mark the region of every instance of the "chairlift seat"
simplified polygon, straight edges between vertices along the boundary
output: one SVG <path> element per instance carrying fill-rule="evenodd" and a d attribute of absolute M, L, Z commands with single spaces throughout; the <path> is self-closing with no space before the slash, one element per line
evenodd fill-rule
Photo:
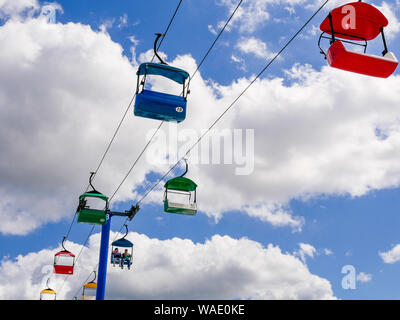
<path fill-rule="evenodd" d="M 178 123 L 186 119 L 186 111 L 187 103 L 186 99 L 182 96 L 173 95 L 165 93 L 147 90 L 143 90 L 141 93 L 137 94 L 135 103 L 134 114 L 136 116 L 158 120 L 170 122 L 176 121 Z"/>
<path fill-rule="evenodd" d="M 392 52 L 388 52 L 382 57 L 347 50 L 340 40 L 336 40 L 330 47 L 327 52 L 327 60 L 330 66 L 336 68 L 365 75 L 383 78 L 387 78 L 394 72 L 398 65 L 398 61 Z"/>
<path fill-rule="evenodd" d="M 167 201 L 169 200 L 167 199 L 165 200 L 164 201 L 164 211 L 166 212 L 179 214 L 194 215 L 197 213 L 197 207 L 196 203 L 189 204 L 185 204 Z"/>

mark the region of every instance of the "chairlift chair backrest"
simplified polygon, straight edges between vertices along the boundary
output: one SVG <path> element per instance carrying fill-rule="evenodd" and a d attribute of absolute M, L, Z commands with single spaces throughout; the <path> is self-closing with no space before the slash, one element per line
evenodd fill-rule
<path fill-rule="evenodd" d="M 332 34 L 332 27 L 335 34 L 338 34 L 341 38 L 353 40 L 357 40 L 364 39 L 368 41 L 376 38 L 381 33 L 381 29 L 388 25 L 388 20 L 378 9 L 364 2 L 353 2 L 341 6 L 332 10 L 330 14 L 332 18 L 330 22 L 329 14 L 320 25 L 320 30 L 327 33 Z"/>

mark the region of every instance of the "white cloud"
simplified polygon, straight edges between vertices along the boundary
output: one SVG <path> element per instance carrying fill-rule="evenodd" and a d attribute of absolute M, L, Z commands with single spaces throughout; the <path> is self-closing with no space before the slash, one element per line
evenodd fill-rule
<path fill-rule="evenodd" d="M 284 207 L 276 204 L 269 204 L 266 205 L 251 207 L 245 209 L 248 214 L 253 217 L 258 217 L 260 220 L 265 221 L 276 227 L 289 226 L 295 231 L 300 232 L 305 222 L 303 217 L 295 216 L 290 211 L 290 209 Z"/>
<path fill-rule="evenodd" d="M 319 249 L 318 250 L 313 246 L 309 244 L 303 243 L 299 243 L 299 249 L 294 251 L 294 255 L 299 257 L 304 263 L 306 263 L 306 259 L 307 257 L 314 258 L 315 256 L 319 256 L 324 255 L 328 256 L 333 254 L 333 251 L 327 248 Z"/>
<path fill-rule="evenodd" d="M 101 30 L 101 32 L 106 33 L 109 28 L 110 30 L 113 26 L 115 22 L 115 18 L 111 18 L 113 19 L 107 19 L 99 26 L 99 30 Z"/>
<path fill-rule="evenodd" d="M 237 55 L 232 54 L 231 57 L 231 61 L 232 61 L 237 64 L 239 69 L 243 71 L 247 71 L 245 61 L 244 59 L 236 56 Z"/>
<path fill-rule="evenodd" d="M 291 199 L 296 198 L 305 200 L 320 194 L 362 196 L 371 190 L 395 186 L 399 184 L 400 170 L 397 160 L 400 140 L 397 102 L 400 97 L 398 75 L 385 80 L 370 78 L 324 67 L 320 73 L 309 66 L 296 65 L 286 73 L 292 84 L 286 86 L 280 78 L 257 80 L 248 92 L 244 95 L 219 124 L 218 128 L 253 128 L 255 133 L 254 175 L 246 176 L 234 176 L 232 166 L 222 165 L 191 167 L 190 175 L 202 186 L 218 186 L 217 194 L 213 188 L 202 188 L 199 194 L 199 209 L 215 216 L 221 212 L 239 208 L 249 213 L 249 208 L 265 205 L 284 204 Z M 206 118 L 214 118 L 232 101 L 248 83 L 249 79 L 240 79 L 228 86 L 213 85 L 221 98 L 217 99 L 196 86 L 190 101 L 192 108 L 191 114 L 197 121 L 188 120 L 184 125 L 198 129 L 202 123 L 209 123 Z M 208 103 L 214 106 L 210 111 L 209 117 L 197 113 L 205 104 L 197 104 L 196 92 L 202 92 L 201 98 L 209 97 Z M 376 136 L 377 126 L 389 137 L 383 140 Z M 367 89 L 372 86 L 376 88 L 373 93 Z"/>
<path fill-rule="evenodd" d="M 392 264 L 400 260 L 400 244 L 399 244 L 395 246 L 390 250 L 386 252 L 379 252 L 379 254 L 384 262 L 385 263 Z"/>
<path fill-rule="evenodd" d="M 317 252 L 316 248 L 313 246 L 309 244 L 303 243 L 299 243 L 299 247 L 301 247 L 296 251 L 294 253 L 295 256 L 299 256 L 303 263 L 306 263 L 306 257 L 314 258 L 314 256 Z"/>
<path fill-rule="evenodd" d="M 0 233 L 25 234 L 44 223 L 51 221 L 57 221 L 62 217 L 71 216 L 76 206 L 76 196 L 86 188 L 89 171 L 94 170 L 102 153 L 133 93 L 134 89 L 132 84 L 135 77 L 135 70 L 126 57 L 122 57 L 122 47 L 112 41 L 108 35 L 92 31 L 90 27 L 79 24 L 48 24 L 44 19 L 29 19 L 25 21 L 9 20 L 0 29 L 0 42 L 2 47 L 7 49 L 0 51 L 0 63 L 2 70 L 0 77 L 0 95 L 1 133 L 0 144 L 3 150 L 0 161 L 1 181 L 0 185 L 1 199 L 0 203 L 2 222 Z M 119 164 L 126 168 L 130 163 L 128 159 Z M 150 128 L 149 124 L 141 123 L 138 128 Z M 103 181 L 96 178 L 99 190 Z M 127 152 L 138 152 L 139 146 L 135 151 L 130 148 Z M 107 177 L 108 172 L 106 163 L 104 173 Z M 120 142 L 124 142 L 123 135 Z"/>
<path fill-rule="evenodd" d="M 266 21 L 270 19 L 270 15 L 267 9 L 267 4 L 273 2 L 269 0 L 254 0 L 256 1 L 246 2 L 241 5 L 235 14 L 230 23 L 228 31 L 233 27 L 238 27 L 240 32 L 244 32 L 251 33 L 255 31 L 259 27 L 265 23 Z M 237 5 L 237 1 L 227 0 L 220 0 L 217 4 L 227 7 L 229 14 L 231 14 Z M 224 22 L 219 22 L 220 24 Z"/>
<path fill-rule="evenodd" d="M 363 272 L 361 272 L 357 274 L 356 280 L 360 282 L 365 283 L 370 282 L 372 280 L 372 276 L 371 274 L 367 274 Z"/>
<path fill-rule="evenodd" d="M 294 6 L 304 4 L 305 0 L 254 0 L 249 2 L 244 1 L 236 12 L 227 29 L 228 32 L 233 28 L 238 28 L 239 33 L 248 33 L 250 34 L 262 27 L 271 19 L 270 7 L 279 5 L 280 6 L 285 5 L 284 8 L 291 15 L 295 12 Z M 239 1 L 229 0 L 217 0 L 217 5 L 225 6 L 230 15 L 237 6 Z M 224 24 L 224 21 L 220 21 L 218 25 L 220 26 Z"/>
<path fill-rule="evenodd" d="M 318 71 L 307 65 L 296 64 L 284 73 L 286 80 L 277 77 L 257 80 L 215 127 L 216 130 L 254 130 L 254 153 L 249 155 L 254 165 L 254 171 L 246 176 L 235 175 L 237 164 L 195 164 L 196 152 L 191 152 L 189 176 L 198 183 L 198 204 L 200 212 L 218 220 L 226 211 L 239 210 L 275 226 L 287 226 L 298 232 L 306 221 L 287 205 L 293 199 L 306 200 L 323 194 L 361 196 L 372 190 L 398 186 L 400 181 L 400 128 L 399 123 L 400 77 L 396 75 L 384 80 L 371 78 L 325 67 Z M 121 46 L 104 33 L 94 31 L 88 26 L 72 23 L 51 25 L 40 19 L 27 19 L 23 21 L 10 20 L 0 27 L 0 69 L 0 145 L 2 149 L 0 160 L 0 212 L 2 233 L 25 234 L 46 223 L 72 216 L 78 195 L 86 189 L 89 171 L 94 170 L 134 92 L 136 79 L 136 59 L 123 56 Z M 223 86 L 214 81 L 205 81 L 199 71 L 191 83 L 187 119 L 179 125 L 177 146 L 190 145 L 184 131 L 193 130 L 200 134 L 214 121 L 251 81 L 252 77 L 236 79 L 231 84 Z M 95 181 L 95 186 L 105 194 L 112 194 L 146 143 L 145 138 L 160 122 L 134 117 L 130 111 Z M 144 177 L 151 171 L 162 174 L 169 168 L 168 164 L 154 165 L 145 155 L 115 197 L 118 201 L 137 199 L 136 186 L 150 186 Z M 170 59 L 171 64 L 192 73 L 197 66 L 193 58 L 187 54 Z M 153 80 L 154 87 L 180 93 L 181 88 L 159 80 Z M 145 199 L 162 205 L 162 189 L 161 185 Z M 153 51 L 139 54 L 138 62 L 150 61 Z M 149 148 L 161 149 L 166 144 L 160 139 Z M 160 132 L 168 135 L 169 125 L 165 124 Z M 386 137 L 376 136 L 377 129 Z M 133 38 L 133 49 L 138 42 Z"/>
<path fill-rule="evenodd" d="M 138 62 L 136 60 L 136 47 L 139 43 L 139 40 L 136 39 L 135 36 L 130 36 L 129 39 L 132 44 L 131 49 L 130 47 L 131 55 L 131 60 L 133 65 L 138 65 Z"/>
<path fill-rule="evenodd" d="M 126 237 L 134 243 L 133 265 L 130 271 L 108 265 L 107 299 L 277 299 L 335 299 L 329 281 L 311 273 L 305 264 L 294 256 L 281 251 L 279 247 L 271 244 L 264 248 L 260 243 L 244 238 L 238 239 L 216 235 L 203 243 L 194 243 L 190 240 L 176 238 L 165 240 L 151 239 L 144 235 L 130 232 Z M 81 287 L 97 264 L 100 234 L 91 235 L 88 247 L 84 251 L 76 266 L 75 273 L 64 282 L 65 276 L 50 275 L 53 256 L 57 250 L 43 250 L 23 256 L 18 256 L 16 260 L 3 260 L 0 269 L 0 299 L 38 299 L 40 291 L 44 288 L 46 280 L 51 276 L 50 285 L 58 294 L 58 299 L 72 299 L 76 292 L 81 293 Z M 72 252 L 79 252 L 80 246 L 68 241 L 65 246 Z M 109 238 L 113 239 L 117 236 L 113 232 Z"/>
<path fill-rule="evenodd" d="M 254 37 L 251 37 L 247 38 L 241 37 L 236 45 L 236 46 L 240 51 L 246 54 L 252 54 L 259 58 L 266 59 L 270 59 L 276 54 L 272 52 L 267 48 L 267 44 L 261 40 Z"/>
<path fill-rule="evenodd" d="M 20 16 L 22 13 L 26 13 L 30 12 L 32 13 L 39 8 L 39 4 L 37 0 L 0 0 L 0 18 L 11 17 L 15 18 Z"/>
<path fill-rule="evenodd" d="M 380 6 L 376 6 L 377 9 L 381 11 L 388 20 L 389 22 L 388 26 L 386 27 L 384 31 L 385 33 L 385 37 L 390 40 L 395 38 L 400 31 L 400 22 L 397 17 L 395 9 L 392 5 L 385 1 L 382 1 L 381 5 Z M 390 44 L 388 44 L 389 50 L 390 52 Z"/>
<path fill-rule="evenodd" d="M 208 25 L 207 27 L 210 32 L 215 35 L 217 35 L 217 32 L 212 25 Z"/>
<path fill-rule="evenodd" d="M 116 26 L 120 29 L 127 26 L 128 24 L 128 16 L 125 12 L 120 18 L 119 16 L 119 24 Z"/>

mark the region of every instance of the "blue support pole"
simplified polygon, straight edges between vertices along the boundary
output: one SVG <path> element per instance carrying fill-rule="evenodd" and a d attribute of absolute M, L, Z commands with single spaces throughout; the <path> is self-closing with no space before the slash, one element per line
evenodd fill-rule
<path fill-rule="evenodd" d="M 98 279 L 96 295 L 96 300 L 104 300 L 105 296 L 106 281 L 107 275 L 108 256 L 109 242 L 110 233 L 111 219 L 112 214 L 107 214 L 107 223 L 102 226 L 101 240 L 100 249 L 99 259 L 98 274 Z"/>

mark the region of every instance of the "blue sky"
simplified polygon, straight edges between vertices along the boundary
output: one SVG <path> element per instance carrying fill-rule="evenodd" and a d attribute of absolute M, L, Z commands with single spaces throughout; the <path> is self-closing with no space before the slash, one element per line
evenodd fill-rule
<path fill-rule="evenodd" d="M 294 294 L 276 293 L 268 279 L 252 289 L 230 289 L 231 295 L 213 290 L 209 296 L 219 298 L 283 298 L 398 299 L 400 295 L 396 281 L 400 258 L 393 249 L 398 244 L 400 168 L 395 167 L 400 127 L 396 104 L 400 95 L 398 70 L 388 79 L 374 79 L 328 68 L 317 46 L 319 32 L 314 30 L 328 13 L 324 10 L 318 14 L 303 32 L 273 64 L 230 114 L 219 123 L 218 128 L 254 128 L 256 161 L 253 173 L 248 176 L 226 177 L 234 170 L 221 168 L 225 165 L 190 165 L 188 176 L 199 182 L 199 212 L 194 218 L 163 213 L 161 190 L 145 203 L 128 228 L 134 239 L 150 239 L 157 245 L 157 239 L 166 247 L 174 238 L 191 240 L 196 249 L 219 235 L 234 239 L 249 239 L 251 248 L 264 248 L 267 256 L 271 246 L 279 247 L 284 258 L 293 258 L 306 272 L 301 276 L 293 275 L 297 286 L 310 284 L 310 292 L 290 288 L 291 277 L 272 270 L 268 275 Z M 74 86 L 51 88 L 51 82 L 43 81 L 47 89 L 40 98 L 34 92 L 36 85 L 20 64 L 7 72 L 10 79 L 23 79 L 33 93 L 27 96 L 40 114 L 40 103 L 54 103 L 65 89 L 63 97 L 71 108 L 66 119 L 53 110 L 40 119 L 24 113 L 21 121 L 36 122 L 34 128 L 42 133 L 41 140 L 32 140 L 31 146 L 40 145 L 37 158 L 31 159 L 29 151 L 10 152 L 0 158 L 9 164 L 1 167 L 5 226 L 0 231 L 1 280 L 9 282 L 20 273 L 35 275 L 22 277 L 32 289 L 29 293 L 12 292 L 12 299 L 33 299 L 45 276 L 39 269 L 49 265 L 70 225 L 79 196 L 87 182 L 88 174 L 97 164 L 130 99 L 136 84 L 135 65 L 153 45 L 154 33 L 164 31 L 179 1 L 147 1 L 143 2 L 94 0 L 32 2 L 20 1 L 24 9 L 1 7 L 0 41 L 8 48 L 13 48 L 6 35 L 13 32 L 12 24 L 18 25 L 18 32 L 32 36 L 26 45 L 26 51 L 35 52 L 35 41 L 42 48 L 30 60 L 32 70 L 39 64 L 36 56 L 44 53 L 59 60 L 63 67 L 53 69 L 51 61 L 43 74 L 59 72 L 65 79 L 70 75 L 72 79 L 86 78 L 85 70 L 96 70 L 82 68 L 84 58 L 71 59 L 75 47 L 103 62 L 102 46 L 90 46 L 91 41 L 106 44 L 104 59 L 113 60 L 107 70 L 109 77 L 87 76 L 87 88 L 80 85 L 83 91 L 95 93 L 79 98 L 79 90 Z M 258 8 L 269 16 L 261 20 L 237 18 L 223 34 L 201 68 L 189 99 L 188 113 L 195 109 L 183 128 L 188 129 L 196 122 L 196 129 L 206 128 L 240 91 L 240 85 L 251 80 L 315 10 L 313 1 L 260 1 Z M 191 68 L 194 62 L 198 64 L 213 41 L 220 22 L 226 22 L 236 1 L 205 0 L 201 1 L 184 0 L 160 49 L 173 62 Z M 97 178 L 100 191 L 111 192 L 144 145 L 149 131 L 157 126 L 158 122 L 135 118 L 131 109 Z M 167 166 L 153 167 L 148 158 L 143 158 L 113 205 L 120 211 L 128 209 L 150 185 L 160 177 Z M 33 37 L 28 31 L 30 20 L 39 20 L 41 7 L 58 4 L 54 34 L 59 31 L 62 42 L 51 36 L 46 40 L 40 30 Z M 143 281 L 154 293 L 139 291 L 118 293 L 111 283 L 108 298 L 186 298 L 184 290 L 164 291 L 155 284 Z M 383 1 L 375 5 L 390 11 L 392 33 L 387 33 L 389 49 L 400 56 L 399 4 L 395 1 Z M 93 254 L 82 261 L 74 280 L 68 280 L 61 297 L 67 300 L 94 266 L 98 249 L 94 241 L 88 247 Z M 70 246 L 79 251 L 92 226 L 74 223 L 69 237 Z M 354 290 L 342 289 L 342 267 L 353 265 L 359 276 Z M 87 45 L 69 37 L 68 25 L 89 25 Z M 47 117 L 74 129 L 56 135 L 59 144 L 55 147 L 47 138 L 55 129 L 43 120 Z M 5 111 L 7 98 L 18 97 L 18 91 L 4 85 L 9 80 L 0 78 L 0 104 Z M 13 156 L 24 153 L 26 177 L 10 173 Z M 178 264 L 187 252 L 177 245 L 165 254 Z M 124 281 L 127 276 L 112 270 L 113 282 Z M 124 221 L 115 217 L 111 229 L 116 233 Z M 242 7 L 250 16 L 256 13 L 245 0 Z M 0 141 L 8 149 L 16 138 L 8 137 Z M 35 259 L 35 272 L 23 266 L 30 259 Z M 381 51 L 378 40 L 370 46 L 375 55 Z M 5 64 L 17 51 L 0 57 Z M 390 264 L 380 255 L 383 251 L 392 257 Z M 333 0 L 330 9 L 346 2 Z M 214 255 L 206 253 L 205 258 L 211 265 Z M 89 122 L 82 124 L 75 118 L 80 115 Z M 57 288 L 60 284 L 60 278 L 51 280 Z M 269 260 L 265 260 L 261 274 L 267 269 Z M 195 280 L 186 290 L 195 291 Z M 144 266 L 139 266 L 141 276 L 146 275 Z M 244 251 L 237 261 L 248 259 Z M 207 282 L 206 269 L 199 272 Z M 319 105 L 333 107 L 321 111 Z M 237 248 L 217 248 L 234 252 Z M 7 267 L 19 272 L 7 273 Z M 196 85 L 202 96 L 196 96 Z M 47 192 L 45 199 L 41 200 L 42 192 Z M 220 280 L 225 286 L 231 280 Z M 214 91 L 213 98 L 204 96 Z M 40 179 L 49 180 L 45 186 Z"/>

